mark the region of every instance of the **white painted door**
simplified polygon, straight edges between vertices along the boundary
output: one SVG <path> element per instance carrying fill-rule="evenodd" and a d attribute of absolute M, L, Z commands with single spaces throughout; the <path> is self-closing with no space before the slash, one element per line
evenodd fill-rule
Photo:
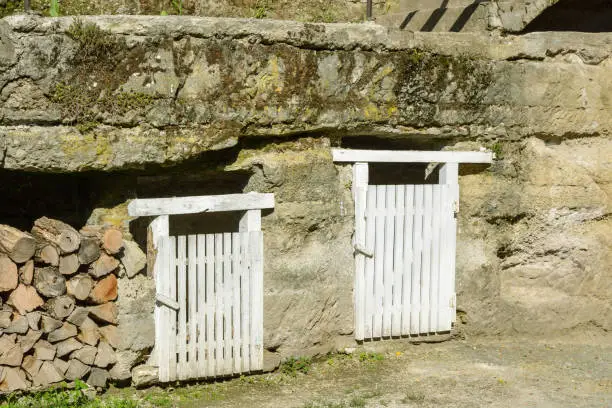
<path fill-rule="evenodd" d="M 260 370 L 263 365 L 263 236 L 261 231 L 180 236 L 159 236 L 158 241 L 158 252 L 155 268 L 157 290 L 156 323 L 156 350 L 159 369 L 159 378 L 161 382 L 209 377 L 219 377 Z"/>
<path fill-rule="evenodd" d="M 355 171 L 356 227 L 355 240 L 356 258 L 355 305 L 355 334 L 357 340 L 364 340 L 450 331 L 455 312 L 454 289 L 454 268 L 456 223 L 454 218 L 455 186 L 446 184 L 430 185 L 369 185 L 358 181 L 368 178 L 356 167 Z"/>

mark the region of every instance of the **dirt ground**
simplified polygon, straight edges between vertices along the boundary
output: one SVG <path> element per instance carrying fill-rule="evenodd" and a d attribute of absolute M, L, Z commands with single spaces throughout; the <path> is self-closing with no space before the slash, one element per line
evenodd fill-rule
<path fill-rule="evenodd" d="M 612 407 L 612 333 L 582 333 L 554 339 L 490 338 L 455 340 L 433 344 L 412 344 L 402 340 L 368 343 L 354 351 L 351 355 L 331 355 L 315 361 L 306 375 L 300 372 L 263 374 L 243 377 L 219 383 L 194 384 L 162 388 L 111 390 L 106 396 L 120 396 L 140 400 L 139 407 L 296 407 L 300 408 L 393 407 Z"/>

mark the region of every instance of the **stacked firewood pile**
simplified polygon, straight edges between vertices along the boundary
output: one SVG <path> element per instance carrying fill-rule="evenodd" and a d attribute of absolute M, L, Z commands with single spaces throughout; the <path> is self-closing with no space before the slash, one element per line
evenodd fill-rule
<path fill-rule="evenodd" d="M 54 383 L 83 379 L 92 386 L 105 387 L 109 376 L 108 371 L 116 361 L 114 350 L 118 341 L 116 331 L 118 311 L 114 301 L 117 297 L 117 275 L 120 269 L 124 243 L 120 230 L 110 227 L 86 227 L 79 231 L 60 221 L 44 217 L 36 220 L 30 234 L 6 225 L 0 225 L 0 393 L 33 387 L 44 387 Z"/>

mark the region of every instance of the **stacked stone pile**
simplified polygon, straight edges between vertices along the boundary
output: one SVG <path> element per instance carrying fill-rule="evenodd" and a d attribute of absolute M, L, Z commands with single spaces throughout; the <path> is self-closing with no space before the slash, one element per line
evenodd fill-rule
<path fill-rule="evenodd" d="M 125 250 L 121 231 L 112 227 L 88 226 L 79 231 L 60 221 L 43 217 L 35 221 L 30 234 L 6 225 L 0 225 L 0 393 L 33 387 L 44 387 L 54 383 L 83 379 L 92 386 L 105 387 L 109 377 L 109 371 L 116 362 L 115 350 L 119 341 L 117 334 L 118 312 L 115 301 L 117 297 L 117 276 L 131 265 L 129 250 Z"/>

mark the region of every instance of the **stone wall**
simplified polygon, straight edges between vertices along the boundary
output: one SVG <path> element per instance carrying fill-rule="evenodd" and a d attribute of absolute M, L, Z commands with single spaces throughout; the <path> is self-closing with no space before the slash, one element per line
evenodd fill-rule
<path fill-rule="evenodd" d="M 374 25 L 318 25 L 289 22 L 194 18 L 108 17 L 87 18 L 78 26 L 70 19 L 38 19 L 20 16 L 0 20 L 0 176 L 25 172 L 81 174 L 96 180 L 112 175 L 104 200 L 95 201 L 84 186 L 93 223 L 111 222 L 124 227 L 143 243 L 142 220 L 130 220 L 125 211 L 125 200 L 136 197 L 247 191 L 275 192 L 278 206 L 262 220 L 265 237 L 265 348 L 281 355 L 323 352 L 351 342 L 353 266 L 351 243 L 353 228 L 350 166 L 332 164 L 330 147 L 429 149 L 493 149 L 499 158 L 490 168 L 463 166 L 460 175 L 461 200 L 457 262 L 458 307 L 462 329 L 469 334 L 551 334 L 570 329 L 597 328 L 610 331 L 612 178 L 611 107 L 612 39 L 606 34 L 537 33 L 521 36 L 401 32 Z M 140 283 L 132 280 L 133 305 L 142 305 L 141 316 L 151 315 L 151 281 L 142 293 Z M 155 191 L 147 185 L 168 185 Z M 151 339 L 150 331 L 137 338 Z"/>

